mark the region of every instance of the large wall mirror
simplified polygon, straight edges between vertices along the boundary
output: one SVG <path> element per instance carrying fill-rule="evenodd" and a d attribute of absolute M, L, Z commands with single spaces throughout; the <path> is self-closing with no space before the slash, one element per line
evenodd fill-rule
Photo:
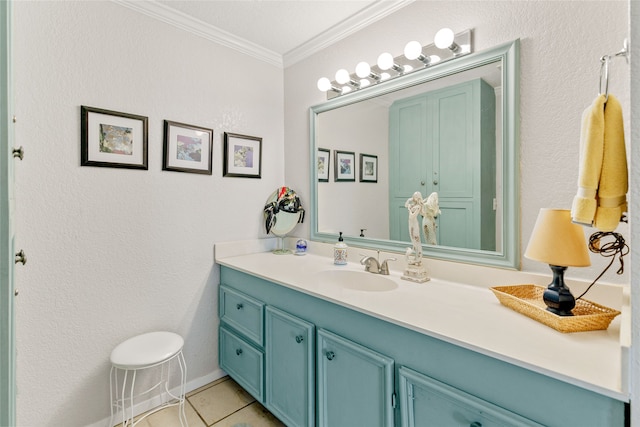
<path fill-rule="evenodd" d="M 519 40 L 405 75 L 379 85 L 338 97 L 310 109 L 312 194 L 311 240 L 335 242 L 340 231 L 349 245 L 403 253 L 411 245 L 408 233 L 408 212 L 403 204 L 418 190 L 425 199 L 432 193 L 438 193 L 440 212 L 437 219 L 436 244 L 427 244 L 423 234 L 424 253 L 427 257 L 517 269 L 520 263 L 518 110 L 519 106 Z"/>

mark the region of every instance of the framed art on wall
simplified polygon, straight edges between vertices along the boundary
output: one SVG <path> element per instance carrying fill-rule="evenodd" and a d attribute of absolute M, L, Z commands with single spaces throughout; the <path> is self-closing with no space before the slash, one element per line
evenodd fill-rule
<path fill-rule="evenodd" d="M 355 153 L 346 151 L 334 150 L 334 156 L 335 164 L 334 177 L 335 181 L 355 181 Z"/>
<path fill-rule="evenodd" d="M 261 178 L 261 151 L 262 139 L 263 138 L 224 132 L 224 169 L 223 176 L 228 177 L 236 177 Z"/>
<path fill-rule="evenodd" d="M 213 130 L 186 124 L 164 120 L 164 139 L 163 170 L 193 173 L 212 175 L 212 154 Z"/>
<path fill-rule="evenodd" d="M 317 177 L 319 182 L 329 182 L 330 160 L 330 152 L 328 149 L 318 148 L 317 153 L 317 157 L 316 161 L 317 165 Z"/>
<path fill-rule="evenodd" d="M 84 106 L 81 106 L 81 166 L 95 166 L 140 169 L 148 169 L 148 117 Z"/>
<path fill-rule="evenodd" d="M 371 182 L 376 183 L 377 181 L 378 159 L 376 155 L 362 154 L 361 152 L 360 157 L 360 182 Z"/>

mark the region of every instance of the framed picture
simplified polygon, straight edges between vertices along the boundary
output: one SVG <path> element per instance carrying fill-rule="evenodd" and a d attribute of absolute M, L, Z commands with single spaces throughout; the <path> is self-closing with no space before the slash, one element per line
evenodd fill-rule
<path fill-rule="evenodd" d="M 262 138 L 224 132 L 224 177 L 230 177 L 261 178 L 261 152 Z"/>
<path fill-rule="evenodd" d="M 163 170 L 203 174 L 212 175 L 212 158 L 213 130 L 186 124 L 165 120 L 164 129 Z"/>
<path fill-rule="evenodd" d="M 81 106 L 81 166 L 95 166 L 140 169 L 148 170 L 148 117 L 84 106 Z"/>
<path fill-rule="evenodd" d="M 335 167 L 334 174 L 335 181 L 355 181 L 355 152 L 350 152 L 335 150 L 334 154 L 335 163 Z"/>
<path fill-rule="evenodd" d="M 376 155 L 362 154 L 361 152 L 360 157 L 360 182 L 370 182 L 377 183 L 378 159 Z"/>
<path fill-rule="evenodd" d="M 329 182 L 330 160 L 330 152 L 328 149 L 318 148 L 317 153 L 316 163 L 317 167 L 317 177 L 319 182 Z"/>

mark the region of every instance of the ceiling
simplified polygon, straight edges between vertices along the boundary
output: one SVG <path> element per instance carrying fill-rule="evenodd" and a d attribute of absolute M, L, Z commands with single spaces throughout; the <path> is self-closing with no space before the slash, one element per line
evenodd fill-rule
<path fill-rule="evenodd" d="M 405 6 L 415 0 L 203 0 L 113 0 L 120 4 L 222 44 L 236 49 L 278 66 L 286 67 L 302 59 Z"/>

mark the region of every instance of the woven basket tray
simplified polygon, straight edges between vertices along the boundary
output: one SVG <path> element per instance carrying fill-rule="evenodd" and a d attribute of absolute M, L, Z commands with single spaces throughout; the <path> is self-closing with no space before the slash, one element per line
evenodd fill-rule
<path fill-rule="evenodd" d="M 543 294 L 546 288 L 541 286 L 525 284 L 526 285 L 499 286 L 490 288 L 502 304 L 514 310 L 563 333 L 599 330 L 606 330 L 611 322 L 621 312 L 583 299 L 576 300 L 576 307 L 572 310 L 573 316 L 559 316 L 546 310 L 546 306 L 543 300 Z"/>

